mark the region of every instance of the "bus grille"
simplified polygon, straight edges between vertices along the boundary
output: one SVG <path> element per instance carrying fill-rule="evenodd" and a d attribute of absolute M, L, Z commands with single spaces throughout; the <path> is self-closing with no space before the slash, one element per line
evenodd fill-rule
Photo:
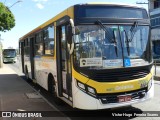
<path fill-rule="evenodd" d="M 94 73 L 94 75 L 92 77 L 93 80 L 100 82 L 114 82 L 125 81 L 130 80 L 137 79 L 145 77 L 149 74 L 149 71 L 145 70 L 133 70 L 131 71 L 121 71 L 117 72 L 103 73 Z"/>
<path fill-rule="evenodd" d="M 130 92 L 120 93 L 114 94 L 102 95 L 98 95 L 98 97 L 101 101 L 103 104 L 115 103 L 119 103 L 118 96 L 123 95 L 130 95 L 131 97 L 131 101 L 138 100 L 144 98 L 146 94 L 147 90 L 143 89 L 143 91 L 141 88 L 141 90 Z"/>

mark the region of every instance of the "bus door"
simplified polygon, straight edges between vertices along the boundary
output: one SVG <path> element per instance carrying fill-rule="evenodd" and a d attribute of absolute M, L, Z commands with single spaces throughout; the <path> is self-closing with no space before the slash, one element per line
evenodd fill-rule
<path fill-rule="evenodd" d="M 24 42 L 20 42 L 20 47 L 21 59 L 22 69 L 23 74 L 24 72 Z"/>
<path fill-rule="evenodd" d="M 57 59 L 57 74 L 58 86 L 59 96 L 64 97 L 72 101 L 72 89 L 71 85 L 72 81 L 71 72 L 71 57 L 68 50 L 67 45 L 68 44 L 66 35 L 67 31 L 67 28 L 69 24 L 65 24 L 57 26 L 57 39 L 55 40 L 57 40 L 56 44 L 57 42 L 57 47 L 56 51 L 57 51 L 56 55 Z"/>
<path fill-rule="evenodd" d="M 31 78 L 34 79 L 34 42 L 35 38 L 33 37 L 31 37 L 30 40 L 30 52 L 31 50 L 30 54 L 30 58 L 31 72 Z"/>

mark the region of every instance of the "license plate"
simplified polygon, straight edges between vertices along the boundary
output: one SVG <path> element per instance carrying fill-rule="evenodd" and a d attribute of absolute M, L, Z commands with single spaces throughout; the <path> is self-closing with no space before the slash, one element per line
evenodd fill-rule
<path fill-rule="evenodd" d="M 125 95 L 123 96 L 118 96 L 118 101 L 121 102 L 131 101 L 132 99 L 131 95 Z"/>

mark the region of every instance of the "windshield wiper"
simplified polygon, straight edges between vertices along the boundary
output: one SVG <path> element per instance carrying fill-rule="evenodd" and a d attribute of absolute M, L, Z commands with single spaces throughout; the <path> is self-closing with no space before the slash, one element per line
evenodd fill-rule
<path fill-rule="evenodd" d="M 136 20 L 130 29 L 131 35 L 130 39 L 129 40 L 128 35 L 126 31 L 127 30 L 124 30 L 126 38 L 126 42 L 125 40 L 126 43 L 128 55 L 130 55 L 130 49 L 129 42 L 133 42 L 132 41 L 137 30 L 138 24 L 138 22 Z"/>
<path fill-rule="evenodd" d="M 129 42 L 131 42 L 128 38 L 128 36 L 126 30 L 124 30 L 125 35 L 126 39 L 125 43 L 126 42 L 128 57 L 129 55 L 130 57 L 130 49 Z"/>
<path fill-rule="evenodd" d="M 109 28 L 104 26 L 101 21 L 98 20 L 94 23 L 100 25 L 103 30 L 107 33 L 107 36 L 106 36 L 108 40 L 112 43 L 114 43 L 114 40 L 111 34 L 109 29 L 111 28 Z"/>
<path fill-rule="evenodd" d="M 112 32 L 113 32 L 111 35 L 110 28 L 107 27 L 103 25 L 104 24 L 100 21 L 98 20 L 94 23 L 100 25 L 100 27 L 108 34 L 106 36 L 108 40 L 112 43 L 114 43 L 114 44 L 116 55 L 118 58 L 118 54 L 117 43 L 116 38 L 114 33 L 114 29 Z"/>
<path fill-rule="evenodd" d="M 137 30 L 138 24 L 138 22 L 136 20 L 130 29 L 131 34 L 131 38 L 130 38 L 129 42 L 131 42 Z"/>

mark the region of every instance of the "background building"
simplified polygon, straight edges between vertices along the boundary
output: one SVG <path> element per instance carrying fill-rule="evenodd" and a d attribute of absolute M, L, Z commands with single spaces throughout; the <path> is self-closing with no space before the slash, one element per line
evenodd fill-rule
<path fill-rule="evenodd" d="M 152 27 L 151 32 L 151 39 L 153 43 L 153 56 L 156 58 L 160 58 L 160 0 L 149 0 L 149 10 L 151 21 L 151 29 Z"/>

